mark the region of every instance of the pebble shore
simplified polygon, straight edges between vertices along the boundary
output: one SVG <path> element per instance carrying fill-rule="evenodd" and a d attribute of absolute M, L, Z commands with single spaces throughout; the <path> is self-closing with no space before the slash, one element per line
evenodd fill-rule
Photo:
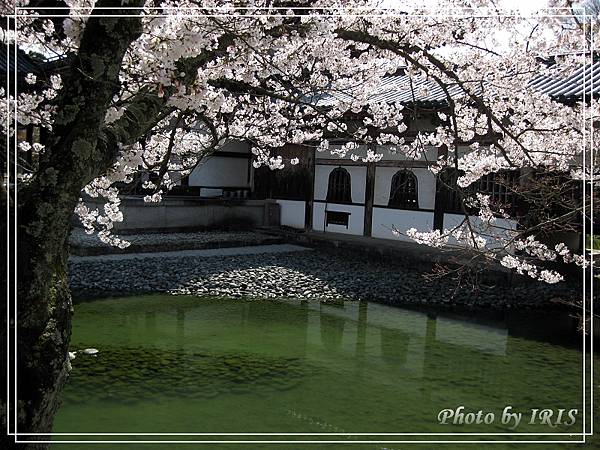
<path fill-rule="evenodd" d="M 389 304 L 426 306 L 444 305 L 470 308 L 517 309 L 558 307 L 556 299 L 581 299 L 581 288 L 563 284 L 550 285 L 533 281 L 510 287 L 500 285 L 482 288 L 478 292 L 468 288 L 457 289 L 452 280 L 427 281 L 422 272 L 388 264 L 366 261 L 358 255 L 352 258 L 323 250 L 307 250 L 285 253 L 264 253 L 205 257 L 193 256 L 162 256 L 121 260 L 88 258 L 70 261 L 70 285 L 75 298 L 92 298 L 162 292 L 176 295 L 221 296 L 236 298 L 285 298 L 332 300 L 344 299 L 355 300 L 370 300 Z"/>

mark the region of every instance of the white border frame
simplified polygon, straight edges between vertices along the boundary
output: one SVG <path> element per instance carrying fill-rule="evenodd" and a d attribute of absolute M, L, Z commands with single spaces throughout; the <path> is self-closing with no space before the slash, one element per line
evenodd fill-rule
<path fill-rule="evenodd" d="M 283 444 L 366 444 L 411 443 L 415 444 L 438 443 L 492 444 L 497 443 L 526 444 L 553 443 L 586 443 L 586 437 L 593 435 L 593 278 L 593 253 L 590 257 L 590 371 L 590 432 L 586 431 L 586 359 L 588 355 L 586 351 L 586 315 L 585 300 L 583 303 L 583 347 L 582 352 L 583 374 L 583 392 L 582 433 L 481 433 L 463 432 L 441 433 L 255 433 L 17 433 L 17 408 L 14 408 L 14 425 L 10 420 L 10 354 L 9 350 L 10 336 L 10 307 L 7 310 L 7 436 L 15 436 L 15 443 L 84 444 L 173 444 L 232 443 Z M 238 436 L 347 436 L 348 440 L 77 440 L 19 440 L 19 436 Z M 351 440 L 350 436 L 458 436 L 580 436 L 581 440 L 406 440 Z M 452 10 L 452 14 L 408 14 L 419 17 L 520 17 L 524 18 L 545 17 L 574 17 L 573 13 L 561 14 L 492 14 L 486 13 L 479 15 L 455 13 L 456 9 L 436 8 L 436 11 Z M 84 7 L 74 7 L 32 8 L 15 6 L 14 14 L 6 17 L 7 26 L 5 30 L 10 30 L 9 18 L 12 17 L 16 24 L 17 17 L 22 16 L 19 12 L 38 9 L 65 10 L 65 14 L 39 15 L 35 17 L 89 17 L 90 14 L 68 15 L 68 11 L 74 9 L 88 9 Z M 227 11 L 242 9 L 246 10 L 252 7 L 204 7 L 202 8 L 176 8 L 184 11 L 211 10 L 220 11 L 214 14 L 184 14 L 183 17 L 228 17 Z M 378 17 L 405 17 L 407 14 L 389 13 L 393 8 L 346 7 L 350 11 L 371 10 L 389 11 L 384 14 L 331 14 L 332 17 L 351 16 Z M 14 111 L 14 201 L 16 206 L 18 193 L 17 184 L 17 108 L 15 100 Z M 17 272 L 15 269 L 13 297 L 15 320 L 13 334 L 15 359 L 17 351 Z M 584 193 L 586 181 L 585 169 L 586 165 L 586 106 L 584 97 L 582 101 L 583 117 L 583 140 Z M 17 59 L 18 37 L 15 33 L 14 52 L 14 92 L 17 97 Z M 17 267 L 17 211 L 15 206 L 14 215 L 14 267 Z M 307 9 L 338 10 L 343 8 L 286 7 L 270 7 L 271 10 Z M 10 183 L 10 137 L 7 132 L 7 182 Z M 9 64 L 7 66 L 6 103 L 10 112 L 9 87 L 11 82 Z M 281 14 L 240 14 L 239 17 L 279 17 Z M 592 34 L 590 78 L 593 91 L 593 32 Z M 113 15 L 98 14 L 93 17 L 140 17 L 132 14 Z M 593 238 L 593 195 L 590 203 L 590 217 L 591 235 Z M 588 55 L 586 51 L 583 68 L 585 93 Z M 592 152 L 589 159 L 590 175 L 594 176 L 594 160 Z M 586 285 L 586 272 L 583 268 L 583 298 L 585 299 Z M 590 149 L 593 149 L 594 138 L 593 127 L 590 127 Z M 542 11 L 557 11 L 571 10 L 567 8 L 543 8 Z M 124 10 L 137 10 L 141 8 L 123 6 L 115 9 Z M 158 14 L 145 17 L 171 17 L 173 14 Z M 17 405 L 17 387 L 15 382 L 14 391 L 14 404 Z M 582 7 L 577 7 L 584 13 L 579 16 L 585 19 L 589 16 Z M 7 40 L 7 64 L 10 60 L 10 46 Z M 584 217 L 583 226 L 583 237 L 585 245 L 586 222 Z M 7 201 L 7 218 L 10 225 L 10 207 Z M 10 297 L 10 282 L 7 282 L 7 302 Z M 111 10 L 116 8 L 104 7 L 96 7 L 95 10 Z M 17 365 L 15 360 L 14 369 L 14 382 L 17 378 Z M 10 280 L 10 264 L 7 264 L 7 281 Z M 7 244 L 9 241 L 10 227 L 7 225 Z M 10 114 L 7 114 L 7 130 L 10 123 Z M 161 10 L 162 8 L 152 7 L 145 10 Z M 10 198 L 10 185 L 7 191 L 7 200 Z M 584 213 L 586 209 L 584 194 Z M 584 262 L 586 257 L 584 244 Z"/>

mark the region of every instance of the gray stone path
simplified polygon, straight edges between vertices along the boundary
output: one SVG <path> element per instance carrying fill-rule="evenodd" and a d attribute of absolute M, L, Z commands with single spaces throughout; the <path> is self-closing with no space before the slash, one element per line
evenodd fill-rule
<path fill-rule="evenodd" d="M 256 242 L 264 238 L 263 234 L 253 231 L 235 231 L 205 230 L 207 231 L 189 232 L 147 233 L 125 234 L 121 234 L 117 231 L 114 233 L 134 245 L 147 245 L 168 244 L 179 245 L 183 243 L 187 244 L 200 243 L 198 242 L 208 243 L 228 241 L 241 241 Z M 72 246 L 85 247 L 98 247 L 104 248 L 109 247 L 100 240 L 96 234 L 87 234 L 80 228 L 75 227 L 72 232 L 69 238 L 69 242 Z"/>
<path fill-rule="evenodd" d="M 112 261 L 136 259 L 157 258 L 197 257 L 213 257 L 243 255 L 252 255 L 266 253 L 286 253 L 300 251 L 308 251 L 312 249 L 290 244 L 275 244 L 273 245 L 262 245 L 238 247 L 208 249 L 198 250 L 185 250 L 164 252 L 144 253 L 118 254 L 112 254 L 89 256 L 71 256 L 70 261 L 74 262 L 97 261 L 107 260 Z"/>
<path fill-rule="evenodd" d="M 282 237 L 256 231 L 235 231 L 211 230 L 183 233 L 176 232 L 164 233 L 152 233 L 130 234 L 120 235 L 117 231 L 115 234 L 129 242 L 129 247 L 122 249 L 108 245 L 100 241 L 96 234 L 88 235 L 81 229 L 75 227 L 69 239 L 71 255 L 84 256 L 90 256 L 114 254 L 124 254 L 170 252 L 186 250 L 198 250 L 250 246 L 256 246 L 287 243 Z"/>

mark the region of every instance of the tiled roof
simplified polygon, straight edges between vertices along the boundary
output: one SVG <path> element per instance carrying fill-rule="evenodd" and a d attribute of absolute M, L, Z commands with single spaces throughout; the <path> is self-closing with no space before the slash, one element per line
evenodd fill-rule
<path fill-rule="evenodd" d="M 386 77 L 382 83 L 375 97 L 376 101 L 396 102 L 407 103 L 436 103 L 445 101 L 446 95 L 442 88 L 433 80 L 421 79 L 413 79 L 405 74 L 400 76 L 394 76 Z M 459 97 L 462 93 L 461 89 L 457 86 L 451 86 L 448 90 L 451 97 Z"/>
<path fill-rule="evenodd" d="M 18 49 L 17 54 L 17 72 L 21 77 L 29 73 L 40 73 L 40 67 L 22 50 Z M 8 69 L 14 74 L 15 68 L 15 57 L 14 53 L 15 49 L 13 45 L 9 46 L 4 46 L 0 52 L 0 76 L 6 76 Z"/>
<path fill-rule="evenodd" d="M 530 84 L 533 88 L 551 96 L 558 101 L 570 101 L 581 99 L 585 93 L 586 97 L 591 95 L 596 96 L 600 95 L 600 59 L 593 64 L 579 69 L 565 78 L 556 78 L 540 75 L 533 78 Z M 446 102 L 446 94 L 443 90 L 433 79 L 411 79 L 408 75 L 388 76 L 382 82 L 373 98 L 374 102 L 387 102 L 414 103 L 440 105 Z M 448 88 L 450 96 L 454 98 L 460 98 L 464 94 L 459 86 L 453 85 Z M 334 104 L 335 96 L 325 96 L 317 102 L 324 106 Z M 340 95 L 339 100 L 344 98 Z"/>
<path fill-rule="evenodd" d="M 600 59 L 592 64 L 582 67 L 570 75 L 565 78 L 560 79 L 544 76 L 537 76 L 531 82 L 531 86 L 535 89 L 549 95 L 558 100 L 572 100 L 581 99 L 584 95 L 588 96 L 592 95 L 596 96 L 600 94 Z"/>

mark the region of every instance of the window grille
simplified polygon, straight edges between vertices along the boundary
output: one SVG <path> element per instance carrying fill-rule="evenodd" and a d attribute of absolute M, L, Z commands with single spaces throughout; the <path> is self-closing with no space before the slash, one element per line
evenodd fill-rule
<path fill-rule="evenodd" d="M 418 184 L 416 176 L 411 171 L 405 170 L 400 170 L 393 176 L 391 184 L 390 195 L 388 206 L 397 208 L 418 209 Z"/>
<path fill-rule="evenodd" d="M 515 184 L 518 183 L 518 173 L 514 171 L 504 171 L 496 173 L 490 173 L 484 176 L 477 182 L 473 183 L 473 191 L 481 193 L 490 196 L 491 203 L 498 206 L 509 209 L 514 206 L 514 192 L 513 192 Z"/>
<path fill-rule="evenodd" d="M 326 226 L 333 224 L 334 225 L 340 225 L 345 226 L 347 229 L 349 225 L 349 218 L 350 214 L 349 212 L 331 211 L 326 211 Z"/>
<path fill-rule="evenodd" d="M 519 171 L 502 171 L 497 173 L 489 173 L 470 185 L 469 187 L 462 189 L 463 194 L 466 199 L 472 197 L 477 193 L 479 193 L 490 196 L 490 203 L 494 206 L 510 211 L 516 208 L 516 198 L 514 190 L 518 183 Z M 446 189 L 447 194 L 446 207 L 446 212 L 453 212 L 462 213 L 462 210 L 458 193 L 457 180 L 459 173 L 455 170 L 450 170 L 443 175 L 443 179 L 448 186 Z M 467 212 L 472 212 L 468 206 Z"/>
<path fill-rule="evenodd" d="M 351 194 L 351 180 L 349 172 L 345 169 L 341 167 L 337 167 L 331 172 L 329 176 L 328 182 L 327 201 L 335 203 L 352 203 Z"/>

